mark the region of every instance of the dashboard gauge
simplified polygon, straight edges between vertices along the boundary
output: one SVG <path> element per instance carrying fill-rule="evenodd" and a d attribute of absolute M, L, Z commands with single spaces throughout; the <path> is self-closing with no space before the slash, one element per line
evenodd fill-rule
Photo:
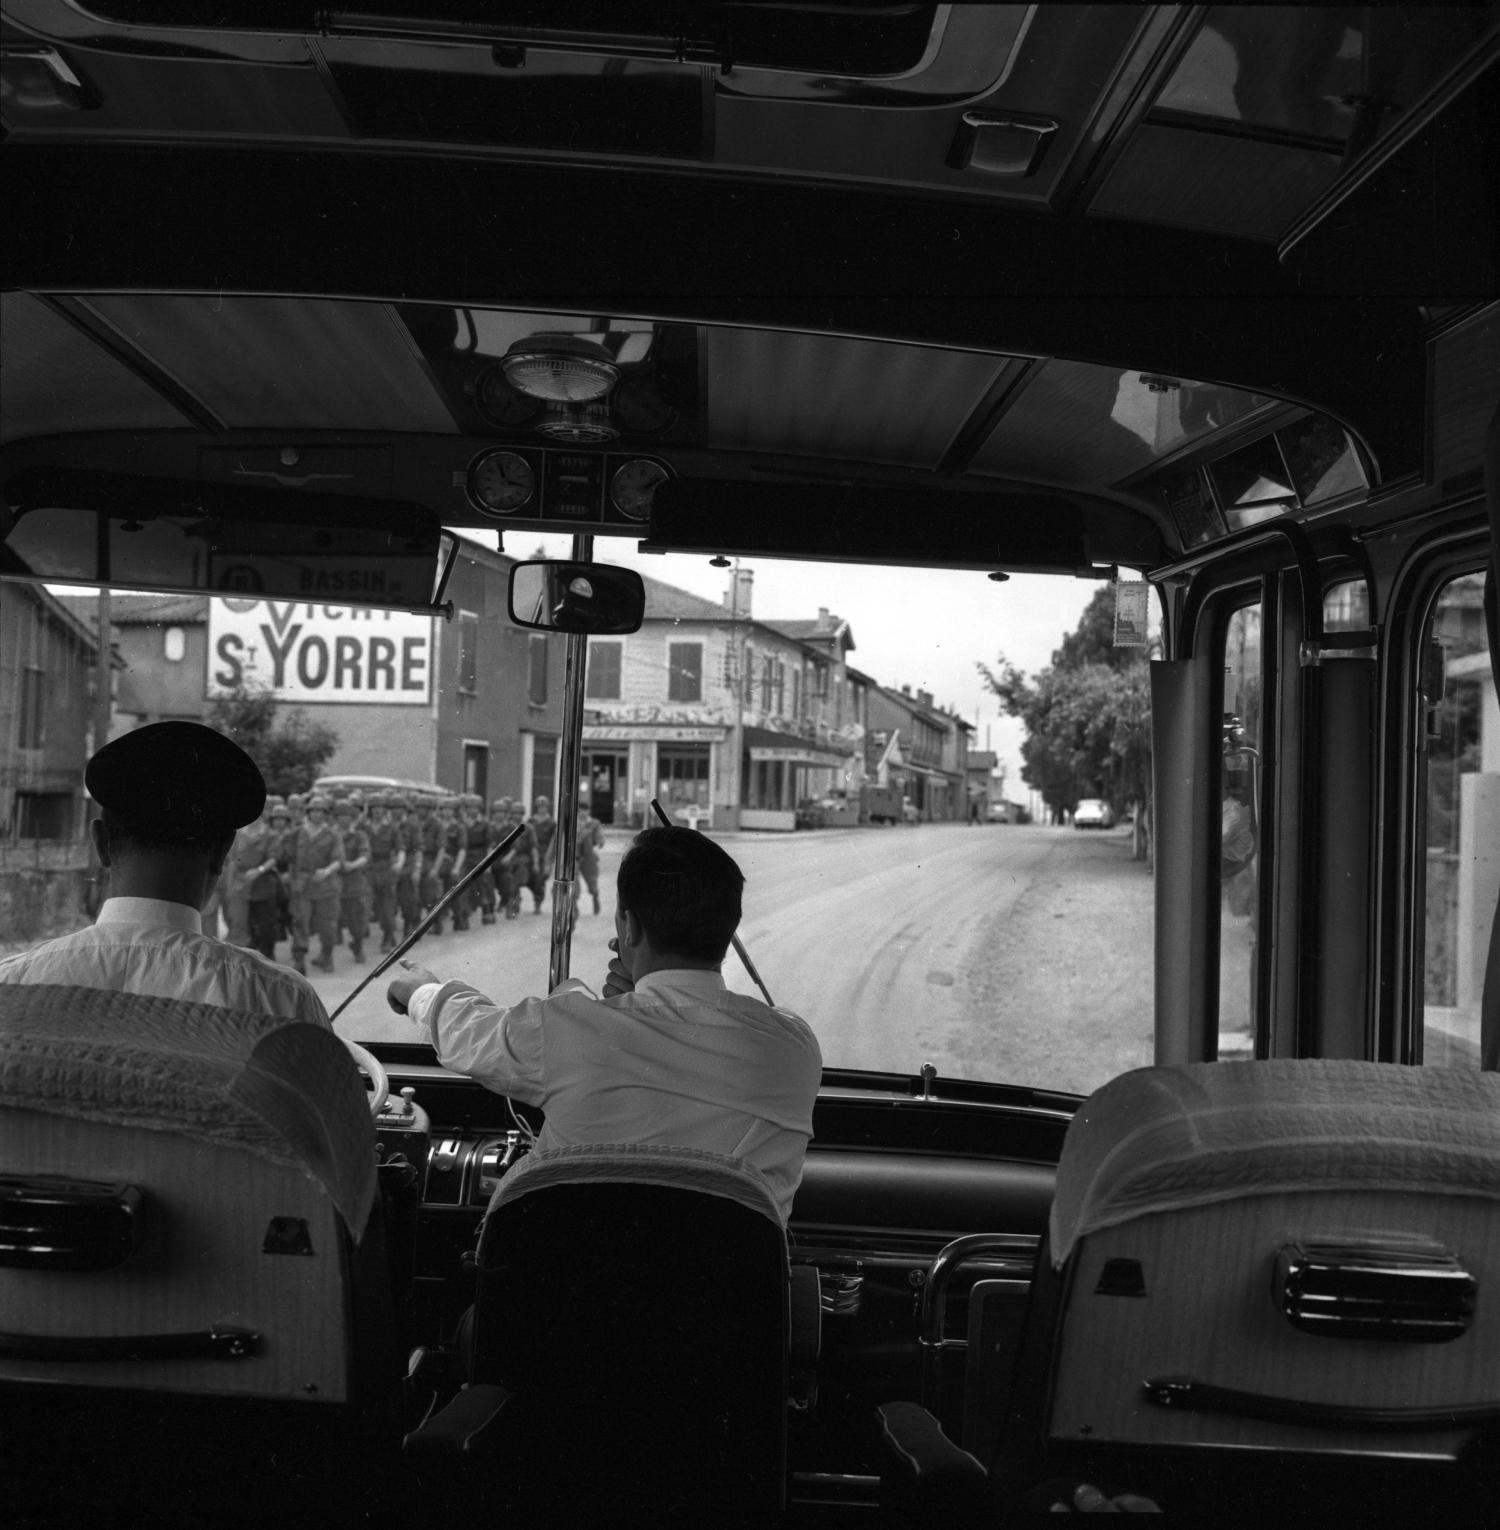
<path fill-rule="evenodd" d="M 623 514 L 633 520 L 644 521 L 649 519 L 656 489 L 668 476 L 667 470 L 659 463 L 646 459 L 634 459 L 626 462 L 616 470 L 611 480 L 610 495 L 612 503 Z"/>
<path fill-rule="evenodd" d="M 535 489 L 535 476 L 532 466 L 515 452 L 500 450 L 488 453 L 478 459 L 470 470 L 469 483 L 471 498 L 481 511 L 499 515 L 512 513 L 532 499 Z"/>

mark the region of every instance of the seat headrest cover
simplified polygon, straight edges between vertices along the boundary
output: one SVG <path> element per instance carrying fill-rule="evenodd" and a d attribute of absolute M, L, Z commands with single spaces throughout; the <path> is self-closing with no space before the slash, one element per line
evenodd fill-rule
<path fill-rule="evenodd" d="M 1049 1230 L 1052 1260 L 1060 1268 L 1077 1241 L 1091 1232 L 1150 1214 L 1260 1194 L 1357 1188 L 1500 1198 L 1500 1075 L 1455 1069 L 1336 1060 L 1281 1060 L 1166 1066 L 1130 1071 L 1102 1087 L 1083 1103 L 1068 1130 L 1058 1170 Z"/>
<path fill-rule="evenodd" d="M 299 1168 L 322 1186 L 356 1238 L 363 1233 L 376 1193 L 374 1133 L 365 1090 L 347 1049 L 331 1031 L 317 1025 L 172 999 L 57 985 L 2 985 L 0 989 L 0 1106 L 173 1134 L 251 1153 L 278 1164 Z"/>
<path fill-rule="evenodd" d="M 717 1154 L 707 1150 L 659 1144 L 582 1144 L 530 1152 L 503 1177 L 491 1201 L 492 1209 L 507 1204 L 526 1194 L 561 1185 L 612 1183 L 635 1183 L 715 1195 L 729 1199 L 768 1217 L 780 1229 L 782 1225 L 777 1201 L 764 1175 L 746 1159 Z"/>

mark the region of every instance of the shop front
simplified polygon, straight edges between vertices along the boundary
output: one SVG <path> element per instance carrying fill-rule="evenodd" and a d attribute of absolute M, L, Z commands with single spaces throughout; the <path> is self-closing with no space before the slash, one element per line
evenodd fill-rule
<path fill-rule="evenodd" d="M 853 753 L 822 747 L 794 737 L 762 729 L 745 729 L 744 785 L 739 818 L 740 828 L 788 832 L 796 827 L 798 809 L 806 804 L 823 802 L 833 795 L 857 792 Z"/>
<path fill-rule="evenodd" d="M 649 802 L 658 800 L 673 822 L 714 828 L 716 817 L 733 817 L 724 813 L 723 793 L 716 813 L 714 784 L 724 772 L 726 727 L 647 724 L 628 725 L 603 723 L 584 725 L 582 777 L 588 784 L 590 811 L 601 823 L 638 828 L 654 821 Z"/>

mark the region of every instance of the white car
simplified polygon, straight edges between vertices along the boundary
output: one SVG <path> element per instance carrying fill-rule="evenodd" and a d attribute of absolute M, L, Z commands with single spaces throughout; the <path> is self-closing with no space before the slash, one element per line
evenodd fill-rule
<path fill-rule="evenodd" d="M 1079 829 L 1088 828 L 1108 829 L 1113 827 L 1115 822 L 1114 814 L 1108 803 L 1100 799 L 1083 799 L 1078 804 L 1074 814 L 1074 827 Z"/>

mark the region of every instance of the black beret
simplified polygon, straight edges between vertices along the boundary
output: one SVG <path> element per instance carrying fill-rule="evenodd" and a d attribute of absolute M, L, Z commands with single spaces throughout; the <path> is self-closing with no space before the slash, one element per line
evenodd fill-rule
<path fill-rule="evenodd" d="M 168 720 L 138 728 L 106 744 L 88 762 L 84 780 L 89 794 L 103 807 L 146 835 L 169 843 L 195 841 L 222 836 L 259 818 L 267 793 L 261 772 L 247 753 L 221 733 L 198 723 Z"/>

